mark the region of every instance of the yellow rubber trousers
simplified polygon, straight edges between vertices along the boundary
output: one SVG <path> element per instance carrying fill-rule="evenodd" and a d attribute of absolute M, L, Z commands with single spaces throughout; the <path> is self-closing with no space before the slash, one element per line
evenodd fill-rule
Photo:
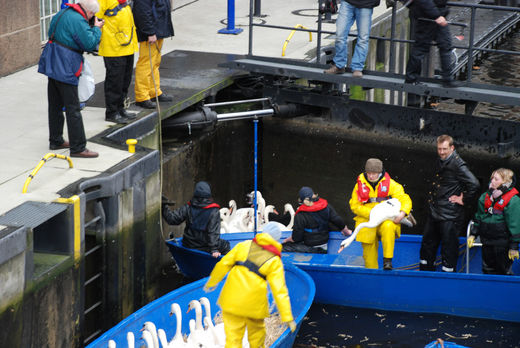
<path fill-rule="evenodd" d="M 160 50 L 162 49 L 163 39 L 158 39 L 156 43 L 151 44 L 145 41 L 139 43 L 139 56 L 135 70 L 135 102 L 141 102 L 155 98 L 156 94 L 154 85 L 154 81 L 152 78 L 150 64 L 150 50 L 151 52 L 151 56 L 155 82 L 157 89 L 157 96 L 161 95 L 159 68 L 161 61 L 161 54 Z"/>
<path fill-rule="evenodd" d="M 379 268 L 378 263 L 378 254 L 379 240 L 381 240 L 383 248 L 383 258 L 393 258 L 396 233 L 396 224 L 388 220 L 382 223 L 378 228 L 364 229 L 362 230 L 370 230 L 370 232 L 374 233 L 376 237 L 372 243 L 368 243 L 362 242 L 363 252 L 363 256 L 366 268 L 377 269 Z"/>
<path fill-rule="evenodd" d="M 241 316 L 237 316 L 228 312 L 223 311 L 222 313 L 226 338 L 225 348 L 242 348 L 242 341 L 246 327 L 248 332 L 248 340 L 251 348 L 264 348 L 265 337 L 266 335 L 264 319 L 255 319 Z"/>

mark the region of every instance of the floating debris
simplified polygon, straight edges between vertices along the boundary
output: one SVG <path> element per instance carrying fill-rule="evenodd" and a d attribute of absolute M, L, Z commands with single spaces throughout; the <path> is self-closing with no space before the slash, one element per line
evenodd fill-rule
<path fill-rule="evenodd" d="M 386 318 L 382 318 L 380 321 L 381 323 L 386 320 Z"/>
<path fill-rule="evenodd" d="M 467 334 L 463 334 L 459 337 L 451 335 L 447 333 L 445 333 L 445 335 L 453 339 L 466 339 L 474 337 L 475 338 L 479 336 L 477 335 Z"/>
<path fill-rule="evenodd" d="M 397 323 L 396 328 L 404 328 L 407 326 L 403 324 L 398 324 Z"/>
<path fill-rule="evenodd" d="M 382 314 L 375 312 L 375 315 L 379 317 L 385 317 L 386 315 L 387 314 Z"/>
<path fill-rule="evenodd" d="M 364 339 L 359 342 L 360 343 L 362 343 L 367 341 L 370 339 L 366 336 L 365 335 Z"/>
<path fill-rule="evenodd" d="M 323 313 L 327 315 L 330 314 L 324 309 L 326 308 L 322 308 Z"/>
<path fill-rule="evenodd" d="M 310 326 L 311 326 L 315 327 L 317 324 L 317 322 L 315 321 L 311 321 L 313 322 L 306 323 Z"/>
<path fill-rule="evenodd" d="M 428 330 L 431 332 L 433 332 L 437 331 L 437 328 L 433 328 Z"/>

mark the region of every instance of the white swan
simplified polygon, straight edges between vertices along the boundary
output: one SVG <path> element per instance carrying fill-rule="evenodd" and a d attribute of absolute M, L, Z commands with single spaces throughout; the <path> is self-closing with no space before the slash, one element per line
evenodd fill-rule
<path fill-rule="evenodd" d="M 135 338 L 133 332 L 128 332 L 127 335 L 127 340 L 128 348 L 134 348 L 135 346 Z"/>
<path fill-rule="evenodd" d="M 185 347 L 186 345 L 185 341 L 184 341 L 181 329 L 182 325 L 182 314 L 181 309 L 178 303 L 172 303 L 171 306 L 170 316 L 175 315 L 176 317 L 176 330 L 175 334 L 173 338 L 168 344 L 172 347 Z"/>
<path fill-rule="evenodd" d="M 354 240 L 356 236 L 362 228 L 373 228 L 378 226 L 386 220 L 392 220 L 399 215 L 401 206 L 400 200 L 393 198 L 382 202 L 374 206 L 370 212 L 369 221 L 361 223 L 357 226 L 351 236 L 341 242 L 341 245 L 337 253 L 339 253 L 345 248 L 349 246 Z"/>
<path fill-rule="evenodd" d="M 109 340 L 108 343 L 108 348 L 116 348 L 116 344 L 115 341 L 111 340 Z"/>
<path fill-rule="evenodd" d="M 191 347 L 204 348 L 209 347 L 213 347 L 214 345 L 210 337 L 208 340 L 208 336 L 202 327 L 202 329 L 197 328 L 196 320 L 190 319 L 189 323 L 190 333 L 187 339 L 187 346 L 191 348 Z"/>
<path fill-rule="evenodd" d="M 224 325 L 222 322 L 214 326 L 211 315 L 211 304 L 208 298 L 204 297 L 200 297 L 199 301 L 203 306 L 205 310 L 205 315 L 203 319 L 207 330 L 211 333 L 213 338 L 213 342 L 218 346 L 225 346 L 225 336 Z"/>
<path fill-rule="evenodd" d="M 158 342 L 155 346 L 154 340 L 150 331 L 146 330 L 145 329 L 142 333 L 142 339 L 145 341 L 147 348 L 158 348 Z"/>
<path fill-rule="evenodd" d="M 195 323 L 196 337 L 196 341 L 202 344 L 207 345 L 212 341 L 211 333 L 205 331 L 202 322 L 202 312 L 201 303 L 197 300 L 193 300 L 189 302 L 188 312 L 194 308 L 196 316 Z M 193 333 L 190 326 L 190 335 Z M 188 340 L 189 342 L 189 337 Z"/>
<path fill-rule="evenodd" d="M 141 330 L 143 333 L 143 338 L 145 332 L 149 332 L 151 336 L 153 341 L 153 346 L 151 347 L 155 347 L 159 348 L 159 343 L 157 334 L 157 330 L 155 324 L 152 322 L 148 321 L 146 322 L 145 322 L 142 329 Z"/>
<path fill-rule="evenodd" d="M 294 223 L 295 211 L 293 207 L 290 203 L 286 203 L 284 206 L 284 216 L 287 212 L 290 214 L 291 218 L 289 224 L 286 226 L 287 230 L 293 231 L 292 230 Z"/>

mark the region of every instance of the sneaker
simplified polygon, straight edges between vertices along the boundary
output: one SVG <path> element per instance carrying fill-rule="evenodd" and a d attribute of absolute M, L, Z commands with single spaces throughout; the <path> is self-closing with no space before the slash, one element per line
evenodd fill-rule
<path fill-rule="evenodd" d="M 391 270 L 393 269 L 392 264 L 392 258 L 383 258 L 383 270 Z"/>
<path fill-rule="evenodd" d="M 356 70 L 354 70 L 352 74 L 353 77 L 357 77 L 359 78 L 363 77 L 363 75 L 362 71 Z"/>
<path fill-rule="evenodd" d="M 332 64 L 330 68 L 325 70 L 324 71 L 325 74 L 341 74 L 345 73 L 345 68 L 339 68 L 334 64 Z"/>
<path fill-rule="evenodd" d="M 139 102 L 135 102 L 135 105 L 146 109 L 155 109 L 156 107 L 156 103 L 150 100 L 144 100 L 146 101 Z"/>

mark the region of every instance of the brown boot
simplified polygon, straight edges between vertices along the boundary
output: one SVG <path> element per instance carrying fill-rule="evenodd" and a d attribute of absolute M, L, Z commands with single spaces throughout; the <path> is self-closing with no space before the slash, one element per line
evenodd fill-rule
<path fill-rule="evenodd" d="M 325 70 L 324 71 L 325 74 L 341 74 L 345 73 L 345 68 L 339 68 L 334 64 L 332 64 L 330 68 Z"/>
<path fill-rule="evenodd" d="M 392 264 L 392 258 L 383 258 L 383 269 L 386 270 L 391 270 L 393 269 Z"/>

